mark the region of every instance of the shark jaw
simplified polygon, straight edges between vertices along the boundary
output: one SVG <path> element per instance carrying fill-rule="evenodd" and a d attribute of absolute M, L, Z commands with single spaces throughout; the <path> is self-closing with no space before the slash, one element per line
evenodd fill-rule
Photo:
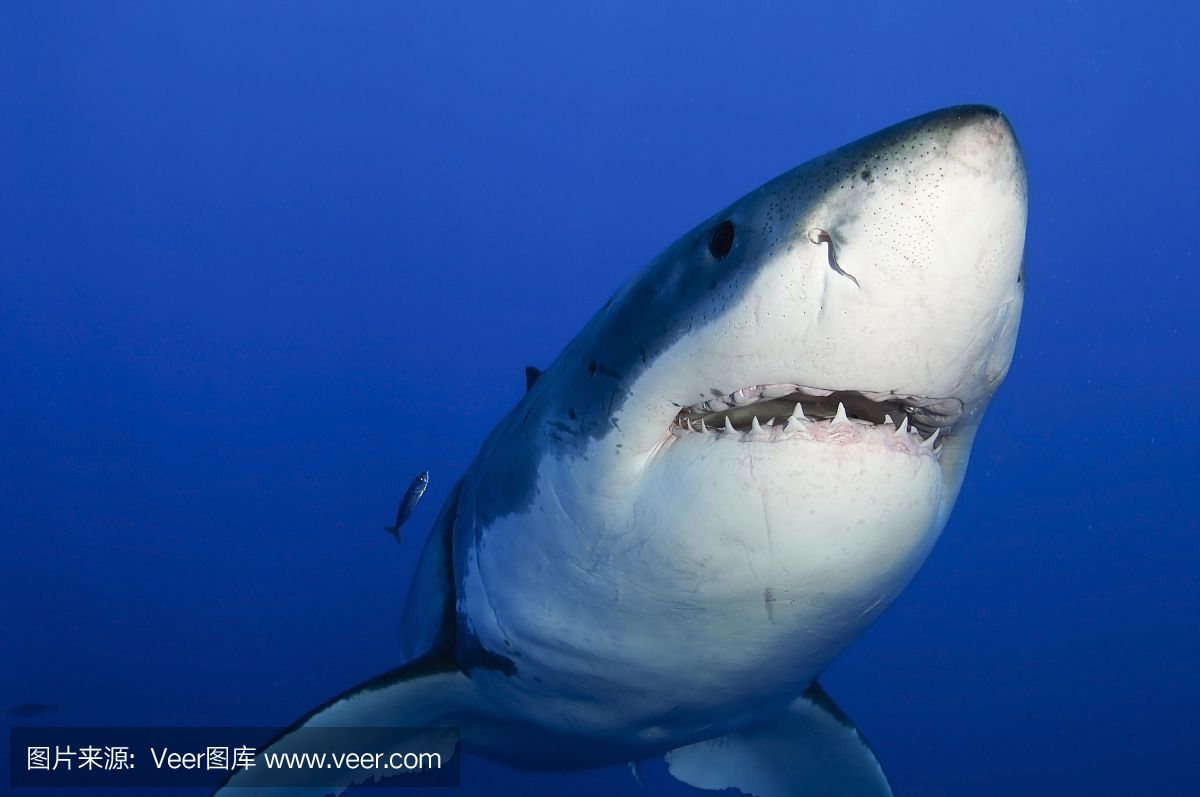
<path fill-rule="evenodd" d="M 865 394 L 854 391 L 837 391 L 785 384 L 781 385 L 758 385 L 684 408 L 677 415 L 671 431 L 676 438 L 688 433 L 715 434 L 717 439 L 740 442 L 782 442 L 790 440 L 819 440 L 842 441 L 860 440 L 873 431 L 880 441 L 896 450 L 939 455 L 942 449 L 934 445 L 940 435 L 948 434 L 963 412 L 959 400 L 930 400 L 886 394 Z"/>

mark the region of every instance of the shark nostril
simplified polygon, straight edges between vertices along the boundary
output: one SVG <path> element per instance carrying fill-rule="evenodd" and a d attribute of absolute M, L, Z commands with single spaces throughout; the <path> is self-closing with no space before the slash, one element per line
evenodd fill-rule
<path fill-rule="evenodd" d="M 731 250 L 734 238 L 734 227 L 731 221 L 725 220 L 714 229 L 708 244 L 709 251 L 716 260 L 723 260 Z"/>

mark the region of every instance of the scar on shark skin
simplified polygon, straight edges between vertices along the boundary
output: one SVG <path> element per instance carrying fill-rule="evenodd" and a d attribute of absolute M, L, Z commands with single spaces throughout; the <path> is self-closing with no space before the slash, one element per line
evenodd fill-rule
<path fill-rule="evenodd" d="M 855 285 L 862 288 L 855 276 L 843 270 L 837 262 L 832 239 L 829 233 L 821 229 L 817 228 L 812 230 L 808 233 L 808 237 L 811 243 L 816 244 L 824 243 L 828 245 L 828 261 L 831 268 L 834 272 L 846 277 L 853 281 Z"/>
<path fill-rule="evenodd" d="M 763 601 L 769 622 L 773 625 L 775 624 L 774 611 L 774 606 L 776 599 L 772 588 L 766 587 L 763 593 Z"/>

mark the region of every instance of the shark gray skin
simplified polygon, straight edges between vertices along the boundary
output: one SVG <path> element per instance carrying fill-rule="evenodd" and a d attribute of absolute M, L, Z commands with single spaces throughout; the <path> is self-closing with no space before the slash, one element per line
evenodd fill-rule
<path fill-rule="evenodd" d="M 823 155 L 769 182 L 685 234 L 612 297 L 495 428 L 441 510 L 421 558 L 404 612 L 405 664 L 331 700 L 293 726 L 456 726 L 466 749 L 524 769 L 583 768 L 665 755 L 675 778 L 705 790 L 733 787 L 758 797 L 891 794 L 882 769 L 857 731 L 815 679 L 900 593 L 929 554 L 955 502 L 978 424 L 1011 363 L 1022 306 L 1027 192 L 1023 161 L 1011 126 L 994 108 L 962 105 L 915 118 Z M 357 770 L 310 794 L 327 794 L 384 774 Z M 399 750 L 414 739 L 384 730 L 380 737 Z M 271 748 L 285 751 L 295 733 L 286 731 Z"/>

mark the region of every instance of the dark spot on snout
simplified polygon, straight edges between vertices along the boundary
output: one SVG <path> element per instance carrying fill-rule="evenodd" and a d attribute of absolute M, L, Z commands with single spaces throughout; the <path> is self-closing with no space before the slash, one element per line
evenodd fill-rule
<path fill-rule="evenodd" d="M 589 362 L 587 368 L 589 377 L 594 376 L 597 370 L 598 366 L 596 362 L 593 360 Z"/>
<path fill-rule="evenodd" d="M 572 420 L 577 419 L 577 413 L 573 407 L 568 409 L 568 417 Z"/>
<path fill-rule="evenodd" d="M 871 169 L 867 168 L 862 171 L 860 175 L 861 179 L 869 184 L 874 182 L 875 180 L 874 176 Z"/>
<path fill-rule="evenodd" d="M 723 260 L 731 251 L 734 239 L 734 227 L 731 221 L 726 220 L 718 224 L 712 233 L 708 245 L 709 252 L 716 260 Z"/>

